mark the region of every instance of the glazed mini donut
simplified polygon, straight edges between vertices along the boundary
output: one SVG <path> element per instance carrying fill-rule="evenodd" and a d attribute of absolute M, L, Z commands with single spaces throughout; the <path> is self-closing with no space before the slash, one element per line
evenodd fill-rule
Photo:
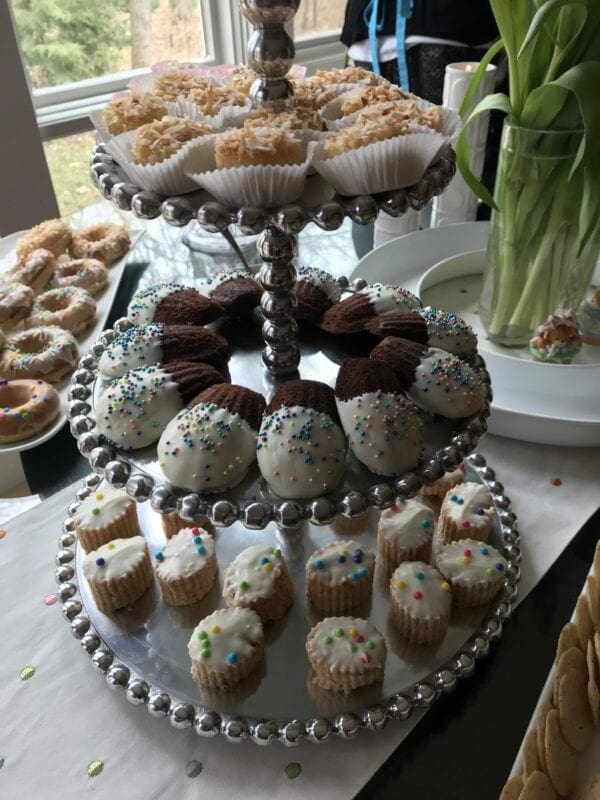
<path fill-rule="evenodd" d="M 57 288 L 76 287 L 84 289 L 94 296 L 101 292 L 106 286 L 108 282 L 108 271 L 100 260 L 91 258 L 62 261 L 58 260 L 49 283 L 49 288 Z"/>
<path fill-rule="evenodd" d="M 38 327 L 26 330 L 6 339 L 0 354 L 0 375 L 7 379 L 42 379 L 54 383 L 75 367 L 79 356 L 77 342 L 71 333 L 58 327 Z"/>
<path fill-rule="evenodd" d="M 56 263 L 54 254 L 49 250 L 40 248 L 21 258 L 13 268 L 8 273 L 10 280 L 28 286 L 37 294 L 42 291 L 50 279 Z"/>
<path fill-rule="evenodd" d="M 49 326 L 57 326 L 68 330 L 76 336 L 84 331 L 95 320 L 96 304 L 91 295 L 84 289 L 71 286 L 62 288 L 51 289 L 35 298 L 30 316 L 26 321 L 27 325 L 32 327 L 40 325 Z"/>
<path fill-rule="evenodd" d="M 5 284 L 0 284 L 0 327 L 9 328 L 26 317 L 30 313 L 34 298 L 34 291 L 29 287 L 20 283 L 9 283 Z"/>
<path fill-rule="evenodd" d="M 70 246 L 72 234 L 70 229 L 61 219 L 51 219 L 43 222 L 31 229 L 31 231 L 19 240 L 16 247 L 16 254 L 19 259 L 23 258 L 37 249 L 42 249 L 49 250 L 55 257 L 67 252 Z"/>
<path fill-rule="evenodd" d="M 5 444 L 30 438 L 44 430 L 56 419 L 60 410 L 60 399 L 57 391 L 51 385 L 40 379 L 36 380 L 25 379 L 10 381 L 0 378 L 0 443 Z"/>
<path fill-rule="evenodd" d="M 126 253 L 130 246 L 130 240 L 129 235 L 125 227 L 111 223 L 98 223 L 72 236 L 71 254 L 76 258 L 93 258 L 100 259 L 108 267 L 121 258 Z"/>

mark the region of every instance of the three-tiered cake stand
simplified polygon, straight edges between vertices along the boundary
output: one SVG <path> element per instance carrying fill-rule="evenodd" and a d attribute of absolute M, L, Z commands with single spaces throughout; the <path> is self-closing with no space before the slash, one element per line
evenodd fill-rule
<path fill-rule="evenodd" d="M 124 688 L 130 702 L 146 704 L 151 715 L 168 715 L 175 728 L 193 727 L 204 737 L 221 733 L 233 742 L 249 736 L 255 743 L 321 741 L 333 733 L 348 737 L 362 727 L 379 729 L 390 719 L 406 719 L 415 707 L 430 705 L 440 694 L 453 688 L 458 678 L 471 674 L 477 659 L 488 652 L 490 642 L 499 637 L 517 591 L 520 574 L 519 535 L 508 497 L 481 455 L 470 455 L 486 429 L 491 390 L 484 362 L 476 355 L 470 362 L 485 380 L 487 398 L 483 410 L 470 418 L 431 426 L 432 432 L 419 468 L 392 480 L 381 480 L 362 468 L 352 467 L 339 494 L 306 500 L 284 500 L 273 495 L 256 472 L 236 490 L 215 496 L 183 491 L 167 483 L 157 466 L 155 451 L 127 454 L 104 443 L 96 429 L 92 404 L 103 383 L 97 372 L 98 359 L 117 334 L 132 325 L 124 318 L 99 338 L 72 377 L 69 413 L 72 432 L 93 470 L 70 509 L 60 541 L 56 575 L 64 614 L 76 636 L 111 686 Z M 297 645 L 305 639 L 310 612 L 304 597 L 304 563 L 311 550 L 335 538 L 329 527 L 338 515 L 351 519 L 391 506 L 399 495 L 409 499 L 466 459 L 471 479 L 488 484 L 496 507 L 493 541 L 508 561 L 503 588 L 490 607 L 457 618 L 442 648 L 408 653 L 399 642 L 392 646 L 384 686 L 354 698 L 318 698 L 306 688 L 306 666 Z M 283 631 L 272 631 L 266 678 L 238 699 L 203 695 L 191 681 L 184 639 L 190 633 L 160 604 L 132 610 L 133 618 L 119 624 L 97 611 L 80 572 L 81 553 L 76 548 L 73 518 L 80 501 L 97 487 L 102 477 L 140 503 L 141 524 L 151 546 L 158 535 L 147 506 L 162 515 L 176 512 L 189 524 L 205 517 L 219 530 L 220 564 L 223 569 L 236 553 L 259 540 L 277 539 L 292 570 L 296 586 L 296 601 Z M 219 233 L 235 223 L 244 233 L 260 234 L 258 248 L 263 264 L 258 277 L 263 287 L 261 336 L 248 344 L 247 332 L 239 353 L 235 346 L 229 369 L 243 376 L 239 382 L 266 393 L 299 371 L 333 383 L 342 352 L 325 355 L 297 339 L 298 327 L 294 317 L 296 235 L 311 221 L 325 230 L 336 230 L 347 217 L 363 225 L 374 221 L 380 210 L 393 216 L 424 207 L 453 177 L 456 163 L 450 146 L 443 150 L 416 185 L 372 196 L 340 197 L 318 176 L 308 177 L 305 192 L 297 202 L 277 208 L 228 208 L 203 192 L 165 198 L 130 184 L 119 166 L 99 144 L 92 157 L 91 176 L 103 195 L 144 220 L 161 216 L 171 225 L 183 227 L 195 218 L 205 231 Z M 285 76 L 293 64 L 294 46 L 284 27 L 298 10 L 299 0 L 240 0 L 241 11 L 255 27 L 248 46 L 248 63 L 258 76 L 250 91 L 254 104 L 270 103 L 276 110 L 288 106 L 293 90 Z M 370 613 L 378 625 L 385 626 L 387 603 L 385 581 L 376 583 Z M 351 287 L 342 279 L 341 288 L 359 291 L 367 282 L 359 279 Z M 361 542 L 375 547 L 373 532 L 361 534 Z M 145 635 L 126 633 L 130 624 L 136 624 Z M 261 355 L 265 371 L 255 370 Z"/>

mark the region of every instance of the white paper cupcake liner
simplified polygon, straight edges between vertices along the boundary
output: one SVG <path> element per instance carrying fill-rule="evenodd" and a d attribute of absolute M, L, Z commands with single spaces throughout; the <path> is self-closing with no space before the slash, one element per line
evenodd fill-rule
<path fill-rule="evenodd" d="M 210 124 L 215 131 L 221 131 L 229 127 L 237 127 L 242 124 L 244 120 L 252 111 L 252 105 L 249 99 L 243 106 L 226 106 L 221 109 L 217 115 L 211 116 L 204 113 L 200 107 L 183 97 L 179 97 L 177 101 L 178 116 L 187 117 L 202 123 Z"/>
<path fill-rule="evenodd" d="M 323 159 L 324 149 L 324 142 L 318 143 L 312 165 L 334 188 L 340 194 L 350 196 L 361 194 L 373 194 L 413 185 L 420 180 L 446 141 L 443 135 L 432 133 L 414 133 L 376 142 L 363 147 L 347 151 L 333 158 Z"/>
<path fill-rule="evenodd" d="M 320 113 L 328 129 L 335 132 L 354 123 L 363 109 L 341 118 L 341 108 L 344 101 L 357 92 L 357 86 L 352 91 L 346 92 L 331 101 L 321 109 Z M 454 141 L 458 135 L 462 126 L 462 122 L 457 112 L 443 107 L 442 131 L 438 132 L 425 126 L 417 126 L 421 130 L 441 134 L 449 141 Z M 424 111 L 435 105 L 417 96 L 416 100 L 419 107 Z M 364 87 L 358 87 L 359 92 Z"/>
<path fill-rule="evenodd" d="M 243 166 L 217 170 L 215 164 L 214 141 L 215 137 L 210 136 L 200 140 L 187 160 L 186 171 L 195 184 L 203 188 L 226 205 L 274 207 L 296 200 L 302 193 L 316 143 L 303 141 L 304 161 L 298 165 Z"/>
<path fill-rule="evenodd" d="M 136 164 L 133 159 L 132 146 L 137 131 L 131 131 L 114 137 L 106 145 L 107 150 L 119 164 L 131 181 L 144 189 L 151 190 L 166 195 L 170 195 L 190 192 L 196 190 L 197 186 L 185 172 L 186 160 L 195 147 L 205 138 L 213 137 L 202 137 L 191 141 L 183 145 L 174 155 L 157 164 L 147 165 Z"/>
<path fill-rule="evenodd" d="M 127 84 L 127 88 L 137 91 L 152 91 L 156 78 L 162 73 L 173 70 L 182 69 L 190 73 L 195 77 L 201 77 L 218 84 L 223 84 L 231 82 L 231 76 L 235 68 L 234 66 L 207 67 L 203 67 L 199 65 L 174 61 L 164 61 L 151 66 L 151 72 L 133 77 Z"/>

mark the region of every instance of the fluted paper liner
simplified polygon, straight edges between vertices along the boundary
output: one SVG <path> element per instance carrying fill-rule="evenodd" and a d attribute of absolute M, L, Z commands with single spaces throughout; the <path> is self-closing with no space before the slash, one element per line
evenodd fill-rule
<path fill-rule="evenodd" d="M 296 200 L 302 193 L 316 144 L 305 139 L 302 144 L 304 155 L 303 163 L 296 165 L 288 165 L 246 166 L 223 169 L 216 169 L 214 146 L 216 137 L 210 136 L 200 140 L 187 160 L 186 171 L 195 184 L 205 189 L 220 201 L 228 205 L 273 207 Z"/>
<path fill-rule="evenodd" d="M 341 118 L 341 108 L 344 101 L 364 88 L 355 86 L 352 90 L 340 95 L 323 107 L 320 113 L 328 129 L 334 132 L 347 127 L 357 121 L 359 115 L 365 108 Z M 460 132 L 462 125 L 459 115 L 454 110 L 442 107 L 442 130 L 439 132 L 425 126 L 416 125 L 414 130 L 441 134 L 449 141 L 454 141 Z M 406 99 L 414 99 L 421 110 L 425 111 L 435 105 L 424 99 L 416 97 Z"/>
<path fill-rule="evenodd" d="M 249 99 L 243 106 L 232 105 L 221 108 L 218 114 L 212 116 L 205 114 L 199 106 L 181 96 L 177 100 L 177 116 L 190 118 L 195 121 L 211 125 L 215 131 L 221 131 L 231 127 L 235 127 L 243 123 L 252 110 L 252 104 Z"/>
<path fill-rule="evenodd" d="M 423 176 L 427 168 L 434 160 L 446 141 L 444 136 L 434 133 L 412 133 L 373 143 L 363 147 L 350 150 L 328 159 L 324 159 L 324 141 L 317 145 L 312 165 L 333 187 L 340 195 L 351 196 L 362 194 L 373 194 L 410 186 L 418 182 Z"/>
<path fill-rule="evenodd" d="M 145 189 L 154 191 L 166 195 L 170 195 L 194 191 L 197 187 L 194 181 L 186 174 L 185 169 L 187 159 L 193 149 L 204 139 L 210 137 L 200 137 L 185 144 L 172 156 L 157 164 L 143 165 L 134 163 L 132 147 L 137 131 L 132 131 L 113 137 L 106 145 L 106 149 L 115 159 L 131 181 Z"/>

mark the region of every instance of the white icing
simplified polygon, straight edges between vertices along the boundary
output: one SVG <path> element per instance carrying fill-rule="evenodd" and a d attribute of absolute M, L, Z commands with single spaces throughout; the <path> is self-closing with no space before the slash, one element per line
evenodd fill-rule
<path fill-rule="evenodd" d="M 477 343 L 477 337 L 471 328 L 464 320 L 453 313 L 429 307 L 419 312 L 426 319 L 429 345 L 461 357 L 472 355 L 476 351 Z"/>
<path fill-rule="evenodd" d="M 26 369 L 28 374 L 41 376 L 55 371 L 57 367 L 57 359 L 59 363 L 65 362 L 72 365 L 77 362 L 78 354 L 77 340 L 69 331 L 53 326 L 38 326 L 21 332 L 7 339 L 5 347 L 10 352 L 2 354 L 3 358 L 8 358 L 9 366 L 21 370 Z M 32 352 L 24 348 L 31 346 L 30 342 L 31 336 L 40 336 L 40 352 Z"/>
<path fill-rule="evenodd" d="M 158 363 L 163 360 L 163 353 L 161 343 L 163 326 L 158 323 L 145 326 L 131 328 L 127 331 L 118 335 L 103 353 L 98 362 L 98 368 L 101 373 L 108 378 L 120 377 L 127 371 Z"/>
<path fill-rule="evenodd" d="M 260 619 L 256 613 L 250 609 L 239 607 L 224 609 L 219 609 L 201 621 L 194 630 L 188 643 L 188 651 L 192 660 L 199 661 L 215 670 L 225 669 L 229 667 L 228 654 L 236 653 L 238 664 L 253 653 L 257 647 L 262 647 L 263 641 L 263 629 Z M 214 625 L 219 627 L 221 632 L 213 632 Z M 206 639 L 200 639 L 200 633 L 206 633 Z M 201 655 L 208 650 L 208 655 Z M 204 642 L 208 643 L 207 647 Z"/>
<path fill-rule="evenodd" d="M 118 519 L 133 503 L 123 490 L 107 485 L 94 491 L 83 500 L 75 516 L 76 525 L 87 530 L 94 530 L 103 528 Z"/>
<path fill-rule="evenodd" d="M 409 312 L 418 310 L 421 305 L 419 300 L 409 291 L 396 286 L 379 283 L 375 283 L 362 289 L 359 293 L 367 296 L 374 310 L 374 313 L 379 316 L 392 312 Z"/>
<path fill-rule="evenodd" d="M 95 409 L 96 422 L 101 433 L 110 441 L 121 447 L 137 449 L 144 447 L 157 440 L 167 424 L 181 408 L 183 403 L 177 384 L 166 370 L 155 366 L 150 366 L 128 372 L 124 375 L 112 381 L 109 387 L 100 396 Z"/>
<path fill-rule="evenodd" d="M 257 452 L 258 464 L 262 474 L 276 493 L 282 497 L 294 499 L 315 497 L 333 491 L 343 480 L 347 450 L 346 439 L 340 427 L 327 414 L 299 406 L 284 406 L 264 418 L 258 435 Z"/>
<path fill-rule="evenodd" d="M 388 476 L 397 475 L 411 469 L 417 464 L 422 452 L 421 422 L 416 408 L 403 395 L 380 392 L 372 392 L 354 397 L 349 400 L 342 401 L 336 398 L 337 409 L 350 447 L 356 458 L 377 474 Z"/>
<path fill-rule="evenodd" d="M 203 570 L 215 557 L 215 542 L 211 534 L 201 528 L 184 528 L 168 540 L 165 546 L 155 554 L 156 564 L 156 572 L 162 580 L 175 580 Z"/>
<path fill-rule="evenodd" d="M 162 283 L 139 290 L 133 297 L 128 305 L 127 314 L 128 319 L 137 325 L 145 325 L 153 322 L 157 307 L 162 299 L 173 294 L 191 288 L 184 285 L 173 283 Z"/>
<path fill-rule="evenodd" d="M 207 297 L 211 297 L 215 290 L 220 286 L 234 279 L 239 278 L 254 280 L 254 276 L 248 271 L 242 268 L 218 272 L 200 281 L 197 286 L 197 290 L 203 295 Z"/>
<path fill-rule="evenodd" d="M 386 645 L 383 637 L 375 627 L 367 620 L 349 617 L 330 617 L 316 624 L 310 633 L 310 649 L 314 657 L 321 663 L 327 664 L 332 672 L 344 671 L 361 674 L 374 669 L 380 669 L 384 666 L 386 657 Z M 335 635 L 342 630 L 343 636 Z"/>
<path fill-rule="evenodd" d="M 396 569 L 390 578 L 390 592 L 392 600 L 401 608 L 406 610 L 411 616 L 417 618 L 446 617 L 450 615 L 452 599 L 449 585 L 441 574 L 433 567 L 423 562 L 405 562 Z"/>
<path fill-rule="evenodd" d="M 442 506 L 442 513 L 460 527 L 465 523 L 464 528 L 472 528 L 489 527 L 490 521 L 493 516 L 493 503 L 491 494 L 488 488 L 482 484 L 471 482 L 467 482 L 450 489 L 444 499 Z"/>
<path fill-rule="evenodd" d="M 351 540 L 339 540 L 315 551 L 310 557 L 306 565 L 307 574 L 314 574 L 321 582 L 331 586 L 336 586 L 348 583 L 355 583 L 371 579 L 374 570 L 375 558 L 374 554 L 358 542 Z"/>
<path fill-rule="evenodd" d="M 379 533 L 386 539 L 397 544 L 401 547 L 408 548 L 420 547 L 430 541 L 433 535 L 435 524 L 435 517 L 431 508 L 416 498 L 401 500 L 391 507 L 383 511 L 380 518 L 378 529 Z"/>
<path fill-rule="evenodd" d="M 103 545 L 96 550 L 91 552 L 84 558 L 82 566 L 84 576 L 91 581 L 107 581 L 120 578 L 128 574 L 138 566 L 148 555 L 145 539 L 141 535 L 122 539 L 116 539 Z"/>
<path fill-rule="evenodd" d="M 297 270 L 297 280 L 311 284 L 319 289 L 330 299 L 332 303 L 337 303 L 341 298 L 341 289 L 339 285 L 330 274 L 325 271 L 315 267 L 311 267 L 302 265 Z"/>
<path fill-rule="evenodd" d="M 496 549 L 489 545 L 476 540 L 464 539 L 459 541 L 451 543 L 440 548 L 437 555 L 437 566 L 440 572 L 449 580 L 464 583 L 497 582 L 503 578 L 506 568 L 506 561 Z M 488 570 L 492 571 L 488 575 Z"/>
<path fill-rule="evenodd" d="M 272 595 L 276 582 L 281 578 L 285 565 L 279 549 L 271 546 L 257 545 L 248 548 L 241 552 L 230 564 L 226 571 L 224 578 L 223 595 L 228 603 L 246 605 L 251 603 L 260 598 L 267 598 Z M 240 586 L 243 581 L 248 585 Z"/>
<path fill-rule="evenodd" d="M 160 438 L 157 451 L 159 463 L 166 476 L 176 485 L 190 490 L 211 492 L 237 485 L 243 478 L 256 456 L 256 434 L 244 419 L 213 403 L 201 403 L 184 409 L 168 423 Z"/>
<path fill-rule="evenodd" d="M 416 369 L 414 381 L 408 392 L 409 397 L 428 411 L 450 418 L 465 417 L 475 413 L 482 408 L 484 400 L 483 385 L 481 380 L 473 370 L 458 358 L 442 350 L 431 348 L 425 354 Z"/>

